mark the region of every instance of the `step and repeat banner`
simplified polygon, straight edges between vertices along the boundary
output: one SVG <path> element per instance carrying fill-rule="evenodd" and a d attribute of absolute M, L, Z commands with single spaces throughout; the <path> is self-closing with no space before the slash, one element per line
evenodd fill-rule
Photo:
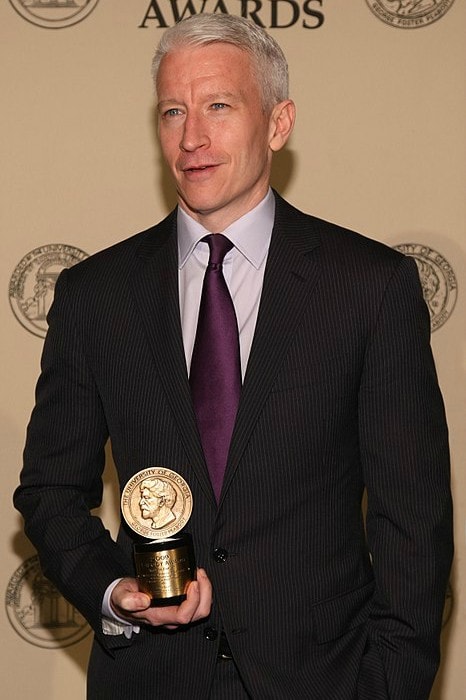
<path fill-rule="evenodd" d="M 163 31 L 184 16 L 205 11 L 248 16 L 271 31 L 289 58 L 292 95 L 299 109 L 296 129 L 288 148 L 275 159 L 272 184 L 297 207 L 380 240 L 415 258 L 431 316 L 432 342 L 450 424 L 455 507 L 456 560 L 445 605 L 442 664 L 432 696 L 433 700 L 460 700 L 466 697 L 464 654 L 466 646 L 466 500 L 464 406 L 465 393 L 466 205 L 466 83 L 465 0 L 3 0 L 0 6 L 1 142 L 1 350 L 1 531 L 0 591 L 4 601 L 0 614 L 2 696 L 79 700 L 85 696 L 85 671 L 92 636 L 86 622 L 41 574 L 36 554 L 22 532 L 22 521 L 10 502 L 17 483 L 26 428 L 33 402 L 48 311 L 59 272 L 89 255 L 158 221 L 174 206 L 174 196 L 157 147 L 150 65 L 153 51 Z M 105 475 L 104 522 L 114 534 L 118 523 L 118 497 L 109 456 Z"/>

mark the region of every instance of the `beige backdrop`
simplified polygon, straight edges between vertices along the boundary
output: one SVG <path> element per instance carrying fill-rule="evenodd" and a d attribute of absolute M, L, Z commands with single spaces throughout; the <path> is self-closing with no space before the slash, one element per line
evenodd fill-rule
<path fill-rule="evenodd" d="M 71 11 L 64 8 L 39 8 L 34 16 L 27 0 L 3 0 L 0 6 L 2 104 L 1 117 L 1 295 L 2 478 L 0 521 L 2 531 L 0 588 L 7 604 L 0 611 L 2 696 L 83 699 L 85 672 L 90 640 L 79 616 L 42 581 L 32 548 L 22 533 L 20 517 L 11 506 L 11 495 L 17 483 L 26 426 L 31 409 L 42 344 L 43 314 L 53 297 L 53 282 L 62 266 L 71 264 L 84 252 L 90 254 L 158 221 L 174 201 L 160 173 L 160 160 L 155 138 L 149 65 L 161 31 L 155 18 L 141 25 L 151 3 L 147 0 L 77 0 L 76 6 L 95 7 L 81 22 L 60 28 Z M 437 21 L 414 29 L 390 26 L 373 13 L 368 4 L 396 8 L 397 2 L 349 0 L 279 0 L 279 23 L 288 24 L 296 7 L 300 17 L 293 26 L 271 30 L 289 56 L 292 92 L 300 115 L 289 149 L 278 157 L 273 183 L 298 207 L 393 245 L 412 245 L 404 250 L 417 257 L 434 325 L 433 344 L 451 430 L 457 556 L 452 581 L 452 612 L 443 634 L 444 659 L 432 698 L 446 700 L 465 699 L 466 597 L 465 529 L 466 515 L 464 460 L 466 445 L 463 416 L 466 365 L 464 320 L 466 276 L 465 199 L 466 171 L 464 124 L 465 120 L 466 4 L 463 0 L 434 0 L 439 9 L 451 8 Z M 118 508 L 110 466 L 107 472 L 107 505 L 102 517 L 114 533 Z M 262 0 L 261 19 L 270 27 L 271 0 Z M 240 14 L 240 0 L 223 0 L 230 13 Z M 303 8 L 323 13 L 323 25 L 310 30 L 318 21 Z M 159 0 L 171 25 L 170 1 Z M 47 23 L 47 18 L 59 18 L 53 28 L 36 25 Z M 214 0 L 206 0 L 206 10 L 214 9 Z M 191 0 L 198 10 L 202 0 Z"/>

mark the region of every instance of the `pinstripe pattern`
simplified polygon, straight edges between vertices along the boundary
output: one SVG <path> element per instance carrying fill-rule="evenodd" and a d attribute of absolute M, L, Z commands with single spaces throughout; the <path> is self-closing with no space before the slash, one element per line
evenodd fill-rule
<path fill-rule="evenodd" d="M 250 700 L 251 696 L 246 691 L 233 661 L 217 663 L 211 690 L 209 694 L 209 700 Z"/>
<path fill-rule="evenodd" d="M 22 485 L 14 500 L 25 516 L 27 533 L 38 548 L 45 573 L 86 616 L 97 633 L 89 671 L 89 699 L 207 698 L 216 667 L 217 642 L 205 638 L 204 627 L 224 628 L 248 695 L 256 700 L 427 700 L 438 661 L 438 640 L 444 593 L 451 559 L 451 509 L 445 417 L 429 346 L 429 321 L 413 260 L 368 239 L 296 211 L 277 196 L 277 209 L 256 331 L 244 383 L 219 509 L 215 503 L 196 428 L 185 365 L 178 308 L 175 219 L 173 215 L 154 228 L 98 254 L 62 274 L 57 285 L 35 408 L 28 431 Z M 121 485 L 137 470 L 158 463 L 178 470 L 192 487 L 194 509 L 190 524 L 199 564 L 206 567 L 215 589 L 214 606 L 209 620 L 177 633 L 146 629 L 132 639 L 104 637 L 99 630 L 102 593 L 112 579 L 132 572 L 131 538 L 124 527 L 114 545 L 98 521 L 87 516 L 87 508 L 100 502 L 103 447 L 109 433 Z M 365 537 L 360 504 L 365 485 L 368 492 L 368 542 Z M 217 546 L 229 554 L 222 564 L 212 555 Z"/>

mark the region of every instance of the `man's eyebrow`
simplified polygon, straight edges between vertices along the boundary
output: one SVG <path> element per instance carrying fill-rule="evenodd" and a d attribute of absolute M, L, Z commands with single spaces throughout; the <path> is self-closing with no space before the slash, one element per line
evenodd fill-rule
<path fill-rule="evenodd" d="M 234 93 L 227 91 L 221 92 L 209 93 L 204 97 L 205 101 L 213 101 L 232 100 L 241 100 L 241 93 Z"/>
<path fill-rule="evenodd" d="M 172 99 L 168 99 L 160 100 L 157 104 L 157 108 L 164 107 L 162 106 L 168 105 L 179 104 L 182 102 L 179 100 L 174 99 L 176 98 L 170 98 Z"/>

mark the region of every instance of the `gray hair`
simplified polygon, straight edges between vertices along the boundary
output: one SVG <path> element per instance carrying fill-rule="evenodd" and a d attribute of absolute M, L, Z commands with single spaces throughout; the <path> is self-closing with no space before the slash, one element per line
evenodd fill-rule
<path fill-rule="evenodd" d="M 140 483 L 140 490 L 147 489 L 157 498 L 163 498 L 165 504 L 169 508 L 173 506 L 176 501 L 177 495 L 175 488 L 167 481 L 160 479 L 148 477 Z"/>
<path fill-rule="evenodd" d="M 282 49 L 274 39 L 263 29 L 250 20 L 244 18 L 221 13 L 215 14 L 202 13 L 188 17 L 165 31 L 156 50 L 152 64 L 152 73 L 155 85 L 161 61 L 166 54 L 180 47 L 205 45 L 215 43 L 226 43 L 231 44 L 249 53 L 253 61 L 256 76 L 262 95 L 263 108 L 267 113 L 278 103 L 288 98 L 288 65 Z"/>

